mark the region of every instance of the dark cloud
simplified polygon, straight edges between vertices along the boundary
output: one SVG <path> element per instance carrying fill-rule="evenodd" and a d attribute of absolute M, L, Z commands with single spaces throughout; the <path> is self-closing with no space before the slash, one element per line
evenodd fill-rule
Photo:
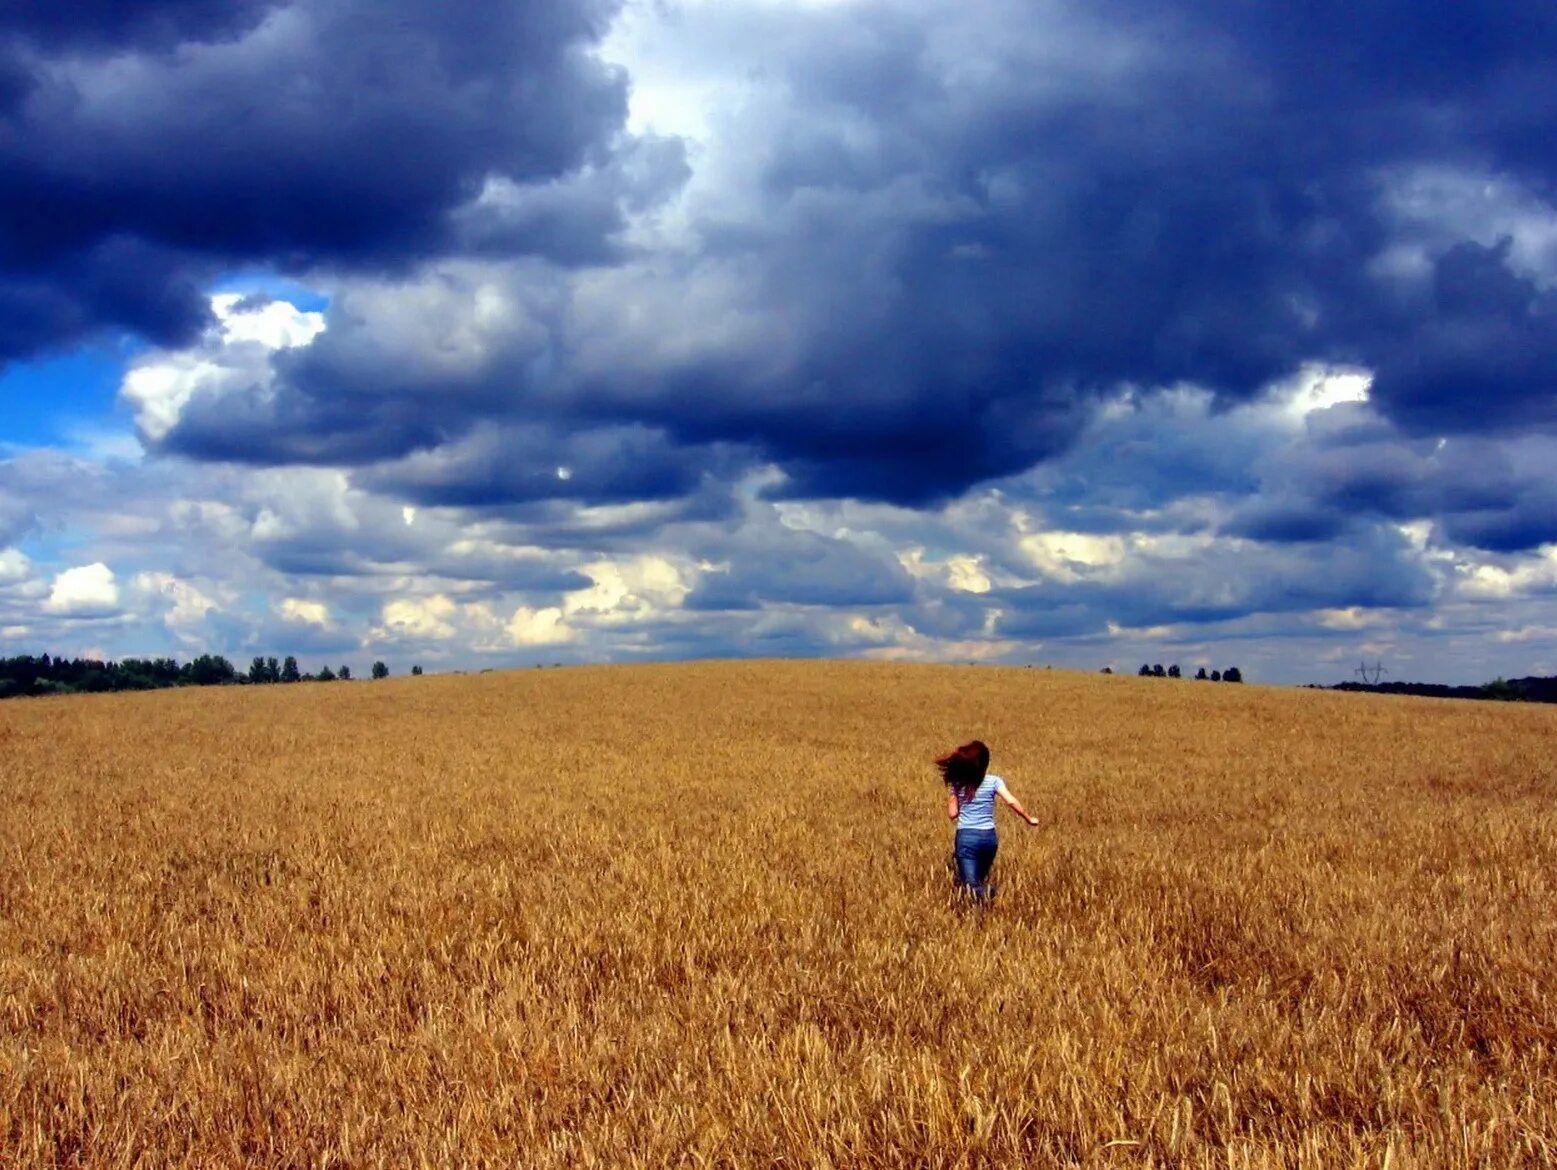
<path fill-rule="evenodd" d="M 637 425 L 565 431 L 541 426 L 485 427 L 464 440 L 359 473 L 358 482 L 371 490 L 390 493 L 420 504 L 477 508 L 552 499 L 569 500 L 590 504 L 664 500 L 692 495 L 703 477 L 738 464 L 715 448 L 678 448 L 663 432 Z"/>
<path fill-rule="evenodd" d="M 903 610 L 904 620 L 917 632 L 932 638 L 957 640 L 980 637 L 984 632 L 989 611 L 986 599 L 982 595 L 948 592 L 938 596 L 923 589 L 915 605 Z"/>
<path fill-rule="evenodd" d="M 625 117 L 625 80 L 585 52 L 604 30 L 615 6 L 605 0 L 529 0 L 452 6 L 431 0 L 298 0 L 282 5 L 188 3 L 23 5 L 0 19 L 0 143 L 0 306 L 17 309 L 0 361 L 108 324 L 141 332 L 159 342 L 189 335 L 202 318 L 187 286 L 208 280 L 217 265 L 257 263 L 290 270 L 317 265 L 393 267 L 459 246 L 453 215 L 493 181 L 546 185 L 601 155 Z M 584 235 L 620 226 L 599 208 L 566 247 L 577 253 Z M 544 235 L 533 232 L 506 242 L 545 252 Z"/>
<path fill-rule="evenodd" d="M 709 480 L 694 494 L 673 499 L 638 501 L 625 505 L 583 506 L 569 500 L 554 499 L 481 508 L 476 515 L 495 536 L 517 544 L 550 549 L 575 549 L 598 553 L 630 553 L 650 544 L 667 532 L 731 521 L 740 511 L 729 485 Z"/>
<path fill-rule="evenodd" d="M 1311 359 L 1380 367 L 1380 405 L 1392 416 L 1459 428 L 1549 421 L 1551 316 L 1533 285 L 1507 272 L 1506 254 L 1462 244 L 1437 258 L 1431 303 L 1415 304 L 1374 269 L 1395 228 L 1385 200 L 1392 171 L 1427 165 L 1471 168 L 1514 150 L 1524 118 L 1498 88 L 1557 51 L 1552 18 L 1532 5 L 1451 20 L 1391 3 L 1291 19 L 1226 5 L 1112 6 L 1127 19 L 1108 37 L 1081 18 L 1029 17 L 1001 27 L 1008 44 L 1075 38 L 1083 62 L 1044 86 L 1031 83 L 1021 49 L 981 53 L 982 87 L 932 66 L 933 21 L 916 30 L 880 7 L 835 15 L 785 68 L 793 108 L 774 116 L 757 157 L 766 217 L 739 230 L 708 230 L 709 254 L 739 258 L 756 283 L 755 303 L 792 307 L 785 319 L 803 340 L 776 378 L 757 381 L 723 361 L 705 372 L 709 393 L 671 391 L 700 384 L 683 372 L 662 399 L 705 403 L 673 424 L 689 432 L 761 442 L 791 474 L 793 495 L 853 494 L 919 503 L 1048 458 L 1073 444 L 1093 402 L 1124 384 L 1153 388 L 1187 382 L 1238 402 Z M 1086 50 L 1102 54 L 1128 46 L 1124 67 L 1088 69 Z M 1548 187 L 1550 158 L 1523 158 L 1524 174 Z M 1010 6 L 978 6 L 977 17 L 1016 17 Z M 1465 72 L 1423 64 L 1468 56 Z M 1371 39 L 1362 57 L 1352 37 L 1358 23 Z M 1423 353 L 1423 375 L 1413 377 L 1406 356 Z"/>
<path fill-rule="evenodd" d="M 1538 0 L 1426 10 L 1405 0 L 1369 0 L 1358 5 L 1331 1 L 1279 9 L 1248 6 L 1233 0 L 1198 0 L 1173 7 L 1199 36 L 1232 43 L 1261 76 L 1278 81 L 1283 106 L 1305 115 L 1333 116 L 1332 133 L 1362 143 L 1385 127 L 1409 130 L 1412 141 L 1429 150 L 1451 144 L 1481 147 L 1501 166 L 1530 167 L 1549 175 L 1550 152 L 1532 151 L 1536 126 L 1549 125 L 1557 106 L 1557 96 L 1537 79 L 1549 68 L 1557 35 L 1557 14 Z M 1162 12 L 1137 0 L 1109 1 L 1107 9 L 1136 15 Z"/>
<path fill-rule="evenodd" d="M 493 587 L 489 592 L 505 594 L 557 594 L 589 588 L 593 581 L 578 571 L 543 560 L 503 555 L 493 551 L 478 552 L 447 552 L 429 559 L 422 568 L 429 574 L 450 580 L 483 582 Z"/>
<path fill-rule="evenodd" d="M 1337 538 L 1353 524 L 1351 516 L 1310 501 L 1274 498 L 1257 500 L 1240 509 L 1221 529 L 1226 534 L 1258 541 L 1283 543 L 1322 542 Z"/>
<path fill-rule="evenodd" d="M 397 582 L 411 575 L 431 576 L 469 584 L 485 584 L 487 593 L 557 594 L 590 586 L 590 579 L 551 558 L 517 553 L 513 548 L 492 540 L 474 541 L 462 537 L 458 528 L 424 518 L 414 524 L 368 497 L 354 509 L 303 507 L 282 519 L 262 519 L 246 549 L 269 570 L 292 577 L 325 577 L 360 580 L 377 590 L 373 582 Z"/>
<path fill-rule="evenodd" d="M 180 415 L 178 425 L 168 439 L 150 445 L 158 451 L 209 461 L 240 463 L 258 467 L 297 464 L 336 466 L 366 463 L 389 456 L 431 449 L 460 437 L 473 421 L 449 408 L 441 411 L 425 401 L 376 397 L 366 390 L 308 399 L 299 398 L 284 387 L 277 394 L 262 386 L 252 385 L 236 389 L 195 393 Z"/>
<path fill-rule="evenodd" d="M 208 332 L 197 347 L 203 360 L 216 367 L 241 368 L 243 374 L 200 389 L 184 405 L 171 432 L 147 438 L 154 450 L 203 460 L 264 466 L 298 464 L 359 466 L 461 443 L 477 425 L 532 402 L 550 365 L 549 338 L 556 312 L 551 287 L 514 289 L 503 274 L 481 265 L 454 273 L 431 271 L 397 283 L 350 282 L 337 290 L 329 309 L 329 329 L 310 345 L 280 350 L 267 357 L 248 342 L 231 343 L 220 333 Z M 453 464 L 462 456 L 446 451 L 437 462 Z"/>
<path fill-rule="evenodd" d="M 727 562 L 727 568 L 705 572 L 683 605 L 690 610 L 747 610 L 760 608 L 763 602 L 835 607 L 891 605 L 909 602 L 913 595 L 913 581 L 895 560 L 870 553 L 853 544 L 805 532 L 779 529 L 765 533 L 742 533 L 707 550 Z"/>
<path fill-rule="evenodd" d="M 1200 496 L 1244 496 L 1259 490 L 1262 458 L 1291 441 L 1296 427 L 1274 410 L 1219 410 L 1204 391 L 1131 396 L 1096 420 L 1069 450 L 1012 488 L 1022 496 L 1035 498 L 1063 526 L 1078 531 L 1146 531 L 1168 525 L 1181 532 L 1190 526 L 1188 516 L 1152 516 L 1179 499 Z"/>
<path fill-rule="evenodd" d="M 1464 510 L 1443 516 L 1440 521 L 1443 536 L 1451 541 L 1500 553 L 1508 553 L 1532 550 L 1546 544 L 1557 544 L 1557 491 L 1550 482 L 1532 486 L 1509 506 Z"/>
<path fill-rule="evenodd" d="M 1417 433 L 1514 432 L 1557 427 L 1557 294 L 1511 269 L 1510 238 L 1491 248 L 1468 242 L 1456 245 L 1435 261 L 1430 299 L 1424 297 L 1416 315 L 1378 345 L 1375 396 L 1382 410 L 1405 427 Z"/>
<path fill-rule="evenodd" d="M 1033 10 L 989 1 L 956 17 L 1000 33 L 975 51 L 933 10 L 869 4 L 826 10 L 703 12 L 688 36 L 767 45 L 751 97 L 725 124 L 714 146 L 739 162 L 734 180 L 687 203 L 687 231 L 674 251 L 648 256 L 591 252 L 636 189 L 662 194 L 682 182 L 684 161 L 675 145 L 639 146 L 579 178 L 557 178 L 580 154 L 540 150 L 550 181 L 469 204 L 458 220 L 468 246 L 559 250 L 615 265 L 615 277 L 579 285 L 528 271 L 510 277 L 515 296 L 538 295 L 516 343 L 491 345 L 430 408 L 436 374 L 404 388 L 369 352 L 332 338 L 283 361 L 283 387 L 259 415 L 197 402 L 167 445 L 203 457 L 362 462 L 432 448 L 468 433 L 475 421 L 513 414 L 568 430 L 648 425 L 682 448 L 719 443 L 750 449 L 782 468 L 775 498 L 853 496 L 922 506 L 1053 458 L 1076 445 L 1100 402 L 1127 387 L 1202 386 L 1223 405 L 1248 400 L 1307 361 L 1345 362 L 1379 370 L 1378 407 L 1413 431 L 1548 425 L 1553 360 L 1550 295 L 1509 267 L 1509 250 L 1459 242 L 1432 258 L 1432 286 L 1404 290 L 1377 267 L 1401 227 L 1388 199 L 1394 177 L 1424 166 L 1476 169 L 1501 159 L 1529 184 L 1544 184 L 1550 163 L 1519 148 L 1527 118 L 1508 93 L 1557 47 L 1550 18 L 1530 5 L 1450 20 L 1388 2 L 1300 17 L 1264 16 L 1219 3 Z M 427 207 L 447 207 L 447 188 L 418 192 L 466 173 L 458 135 L 395 191 L 418 210 L 408 221 L 375 204 L 382 190 L 344 192 L 362 231 L 400 222 L 400 248 Z M 1250 489 L 1247 466 L 1201 447 L 1203 483 L 1218 490 Z M 1139 501 L 1172 484 L 1118 483 Z M 486 146 L 494 134 L 481 119 L 460 131 Z M 341 314 L 331 331 L 376 333 Z M 1463 71 L 1423 64 L 1465 57 Z M 430 45 L 448 38 L 429 17 Z"/>
<path fill-rule="evenodd" d="M 1515 447 L 1486 437 L 1414 439 L 1380 421 L 1380 425 L 1311 425 L 1304 440 L 1263 454 L 1255 467 L 1261 479 L 1259 490 L 1240 500 L 1219 531 L 1251 539 L 1284 543 L 1326 541 L 1380 520 L 1397 522 L 1432 521 L 1448 541 L 1502 553 L 1531 549 L 1557 539 L 1557 501 L 1549 471 L 1554 450 L 1550 441 L 1534 437 Z M 1316 412 L 1312 419 L 1341 410 L 1354 419 L 1371 412 L 1353 407 Z"/>
<path fill-rule="evenodd" d="M 1131 558 L 1118 573 L 1069 580 L 1049 579 L 1031 586 L 997 591 L 991 597 L 1007 607 L 997 627 L 1001 637 L 1042 638 L 1106 634 L 1112 626 L 1131 628 L 1209 624 L 1237 620 L 1252 614 L 1298 613 L 1327 608 L 1426 607 L 1435 595 L 1436 581 L 1399 533 L 1373 527 L 1351 538 L 1300 550 L 1279 546 L 1207 545 L 1197 557 L 1167 557 L 1148 553 Z"/>
<path fill-rule="evenodd" d="M 125 241 L 109 241 L 64 259 L 54 270 L 9 271 L 0 263 L 0 367 L 11 358 L 54 347 L 61 347 L 107 325 L 133 329 L 152 342 L 170 345 L 190 340 L 210 316 L 200 277 L 212 275 L 214 270 L 196 263 L 186 264 L 171 257 L 166 251 Z"/>
<path fill-rule="evenodd" d="M 509 181 L 490 184 L 479 199 L 453 215 L 453 230 L 462 250 L 485 257 L 540 255 L 568 264 L 596 264 L 624 259 L 629 252 L 615 236 L 623 225 L 624 211 L 641 211 L 664 200 L 685 182 L 690 175 L 684 145 L 679 139 L 651 136 L 620 139 L 612 153 L 584 168 L 543 184 L 520 185 Z"/>
<path fill-rule="evenodd" d="M 11 0 L 0 14 L 0 39 L 9 39 L 16 45 L 49 51 L 67 48 L 82 50 L 166 48 L 191 40 L 203 41 L 229 37 L 251 28 L 268 10 L 280 6 L 282 0 L 134 0 L 75 0 L 67 5 L 48 0 Z"/>

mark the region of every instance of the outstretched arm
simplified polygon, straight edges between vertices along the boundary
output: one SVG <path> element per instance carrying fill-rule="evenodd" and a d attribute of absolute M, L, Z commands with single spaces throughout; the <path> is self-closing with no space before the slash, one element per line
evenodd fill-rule
<path fill-rule="evenodd" d="M 1000 787 L 998 796 L 1031 826 L 1036 826 L 1040 823 L 1037 818 L 1029 814 L 1015 795 L 1008 788 Z"/>

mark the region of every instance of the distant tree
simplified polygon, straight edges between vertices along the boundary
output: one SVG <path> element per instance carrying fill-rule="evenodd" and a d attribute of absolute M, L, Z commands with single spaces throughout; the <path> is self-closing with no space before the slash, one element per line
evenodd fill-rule
<path fill-rule="evenodd" d="M 1168 672 L 1168 677 L 1176 679 L 1181 677 L 1180 667 L 1177 664 L 1169 665 Z"/>
<path fill-rule="evenodd" d="M 267 681 L 274 683 L 281 681 L 281 667 L 276 657 L 270 656 L 266 660 Z"/>
<path fill-rule="evenodd" d="M 1166 673 L 1164 667 L 1160 664 L 1154 664 L 1151 671 L 1152 676 L 1160 678 L 1166 677 Z"/>
<path fill-rule="evenodd" d="M 1203 681 L 1208 680 L 1208 675 L 1206 670 L 1202 665 L 1198 670 L 1194 677 L 1197 680 Z"/>
<path fill-rule="evenodd" d="M 168 685 L 162 676 L 160 660 L 124 659 L 119 665 L 117 676 L 117 689 L 138 690 L 152 689 Z M 180 682 L 193 683 L 189 666 L 174 672 L 174 679 Z"/>
<path fill-rule="evenodd" d="M 1219 682 L 1222 681 L 1222 673 L 1218 670 L 1212 670 L 1210 677 L 1211 681 Z"/>
<path fill-rule="evenodd" d="M 411 674 L 414 676 L 421 676 L 423 673 L 423 668 L 419 665 L 414 665 L 411 669 Z"/>
<path fill-rule="evenodd" d="M 1113 672 L 1110 666 L 1105 666 L 1101 671 L 1102 674 L 1112 674 Z"/>
<path fill-rule="evenodd" d="M 377 679 L 387 678 L 389 675 L 389 671 L 385 663 L 381 661 L 375 661 L 371 669 L 372 678 Z"/>
<path fill-rule="evenodd" d="M 225 685 L 247 680 L 270 681 L 272 659 L 256 658 L 242 676 L 226 656 L 203 653 L 182 666 L 173 658 L 128 658 L 118 661 L 23 656 L 0 659 L 0 697 L 119 691 L 138 691 L 169 687 Z"/>
<path fill-rule="evenodd" d="M 280 681 L 284 683 L 291 683 L 301 681 L 301 675 L 296 658 L 290 655 L 285 658 L 280 675 Z"/>
<path fill-rule="evenodd" d="M 315 677 L 316 681 L 325 682 L 336 681 L 336 675 L 327 664 L 319 672 Z"/>
<path fill-rule="evenodd" d="M 1501 677 L 1485 685 L 1480 689 L 1485 698 L 1496 701 L 1522 701 L 1525 696 L 1521 690 Z"/>
<path fill-rule="evenodd" d="M 1149 664 L 1142 664 L 1138 672 L 1139 677 L 1149 677 L 1153 674 Z"/>
<path fill-rule="evenodd" d="M 337 673 L 337 677 L 342 681 L 351 681 L 352 675 L 349 666 L 343 664 Z"/>
<path fill-rule="evenodd" d="M 92 663 L 79 677 L 74 684 L 74 688 L 78 691 L 88 693 L 106 692 L 115 689 L 113 676 L 102 668 L 101 663 Z"/>
<path fill-rule="evenodd" d="M 195 685 L 222 685 L 236 681 L 237 673 L 231 662 L 222 656 L 205 654 L 196 658 L 186 667 L 188 681 Z"/>
<path fill-rule="evenodd" d="M 1242 683 L 1241 671 L 1235 666 L 1229 668 L 1223 672 L 1222 681 L 1233 683 Z"/>

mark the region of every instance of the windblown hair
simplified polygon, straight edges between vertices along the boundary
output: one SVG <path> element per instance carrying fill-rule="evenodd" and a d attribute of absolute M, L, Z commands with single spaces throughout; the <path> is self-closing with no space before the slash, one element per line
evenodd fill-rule
<path fill-rule="evenodd" d="M 983 780 L 988 768 L 990 756 L 989 749 L 982 741 L 973 740 L 936 759 L 935 763 L 945 782 L 962 796 L 970 795 Z"/>

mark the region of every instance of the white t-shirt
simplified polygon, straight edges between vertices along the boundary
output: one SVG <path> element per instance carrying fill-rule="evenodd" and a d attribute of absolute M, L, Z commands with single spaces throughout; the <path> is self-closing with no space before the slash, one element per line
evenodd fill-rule
<path fill-rule="evenodd" d="M 995 828 L 994 807 L 997 794 L 1005 790 L 1004 782 L 998 775 L 987 774 L 969 798 L 958 792 L 959 810 L 957 821 L 957 829 L 986 829 L 991 830 Z"/>

